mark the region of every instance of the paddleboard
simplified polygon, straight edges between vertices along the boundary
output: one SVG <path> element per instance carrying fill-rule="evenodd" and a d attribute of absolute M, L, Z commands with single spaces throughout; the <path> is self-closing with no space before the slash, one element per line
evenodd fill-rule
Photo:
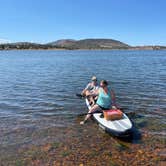
<path fill-rule="evenodd" d="M 102 129 L 111 134 L 118 137 L 123 136 L 121 137 L 126 136 L 127 136 L 131 135 L 132 131 L 132 129 L 133 125 L 131 121 L 125 113 L 123 113 L 123 115 L 121 119 L 117 120 L 106 120 L 102 114 L 103 113 L 96 113 L 92 114 L 93 117 L 97 122 Z M 91 105 L 90 105 L 88 100 L 86 97 L 85 101 L 88 108 L 89 109 L 91 109 Z"/>

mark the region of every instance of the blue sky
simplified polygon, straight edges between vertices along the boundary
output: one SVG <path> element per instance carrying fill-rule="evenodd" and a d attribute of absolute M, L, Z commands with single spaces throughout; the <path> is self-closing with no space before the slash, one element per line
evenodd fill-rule
<path fill-rule="evenodd" d="M 8 41 L 12 42 L 23 41 L 45 43 L 61 39 L 67 39 L 102 38 L 109 38 L 118 40 L 133 45 L 166 45 L 166 0 L 0 0 L 0 42 Z"/>

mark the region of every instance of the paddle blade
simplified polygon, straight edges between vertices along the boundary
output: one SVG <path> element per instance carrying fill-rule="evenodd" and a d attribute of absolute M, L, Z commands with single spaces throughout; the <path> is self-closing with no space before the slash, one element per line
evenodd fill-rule
<path fill-rule="evenodd" d="M 77 92 L 76 96 L 80 98 L 83 98 L 83 95 L 82 94 L 78 94 Z"/>

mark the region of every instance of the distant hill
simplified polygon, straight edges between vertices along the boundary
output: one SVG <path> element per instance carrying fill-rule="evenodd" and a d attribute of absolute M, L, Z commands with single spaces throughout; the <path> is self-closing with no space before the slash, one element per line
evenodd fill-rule
<path fill-rule="evenodd" d="M 47 43 L 53 45 L 53 46 L 62 47 L 68 49 L 126 49 L 130 47 L 130 46 L 126 44 L 116 40 L 110 39 L 89 39 L 77 40 L 66 39 L 62 40 L 59 40 L 51 43 Z"/>
<path fill-rule="evenodd" d="M 61 39 L 63 40 L 58 40 L 54 42 L 48 43 L 46 43 L 53 46 L 64 47 L 68 47 L 76 43 L 78 41 L 71 39 Z"/>
<path fill-rule="evenodd" d="M 32 43 L 28 42 L 20 42 L 14 43 L 0 44 L 0 50 L 9 50 L 16 49 L 20 50 L 25 49 L 64 49 L 68 50 L 85 49 L 89 50 L 94 49 L 121 49 L 140 50 L 157 50 L 166 49 L 166 46 L 129 46 L 129 45 L 124 43 L 117 40 L 109 39 L 86 39 L 80 40 L 66 39 L 62 39 L 64 40 L 59 40 L 45 44 Z"/>

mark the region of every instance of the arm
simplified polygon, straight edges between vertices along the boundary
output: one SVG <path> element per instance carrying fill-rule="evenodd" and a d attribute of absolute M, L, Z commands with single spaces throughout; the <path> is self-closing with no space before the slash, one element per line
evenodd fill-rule
<path fill-rule="evenodd" d="M 98 96 L 99 94 L 100 88 L 99 88 L 97 89 L 93 92 L 94 97 L 95 96 Z"/>
<path fill-rule="evenodd" d="M 86 92 L 89 88 L 90 87 L 90 83 L 83 89 L 84 90 L 80 93 L 84 96 Z"/>

